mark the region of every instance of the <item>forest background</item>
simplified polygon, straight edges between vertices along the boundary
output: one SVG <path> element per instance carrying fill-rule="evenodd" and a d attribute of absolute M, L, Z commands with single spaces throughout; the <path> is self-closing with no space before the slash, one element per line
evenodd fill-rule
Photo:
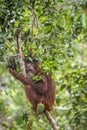
<path fill-rule="evenodd" d="M 19 0 L 21 1 L 15 0 L 0 0 L 0 130 L 26 130 L 28 126 L 32 126 L 32 130 L 50 130 L 52 129 L 47 119 L 43 114 L 36 118 L 34 116 L 29 103 L 25 95 L 23 85 L 18 81 L 13 78 L 9 73 L 7 67 L 8 57 L 17 54 L 17 39 L 16 41 L 17 33 L 17 29 L 20 25 L 22 29 L 22 37 L 21 41 L 22 49 L 24 55 L 28 55 L 31 50 L 34 54 L 36 59 L 42 62 L 42 66 L 48 74 L 51 70 L 56 83 L 56 99 L 54 107 L 54 111 L 51 113 L 56 123 L 60 130 L 87 130 L 87 1 L 85 0 Z"/>

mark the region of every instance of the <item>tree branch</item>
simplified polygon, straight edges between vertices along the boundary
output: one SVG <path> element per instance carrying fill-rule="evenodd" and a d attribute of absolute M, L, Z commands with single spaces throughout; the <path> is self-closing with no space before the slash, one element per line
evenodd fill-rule
<path fill-rule="evenodd" d="M 21 45 L 21 28 L 19 26 L 18 30 L 17 41 L 18 52 L 20 57 L 20 66 L 24 75 L 26 76 L 25 67 L 25 65 L 23 59 Z M 54 130 L 58 130 L 58 128 L 55 122 L 55 121 L 51 115 L 48 111 L 45 111 L 45 114 L 50 123 Z"/>
<path fill-rule="evenodd" d="M 19 60 L 20 64 L 21 70 L 24 75 L 26 76 L 25 65 L 24 61 L 23 60 L 22 50 L 21 43 L 21 27 L 18 28 L 17 41 L 18 53 L 20 58 L 20 62 Z"/>
<path fill-rule="evenodd" d="M 49 111 L 46 110 L 45 113 L 46 116 L 49 121 L 49 122 L 53 128 L 55 130 L 59 130 L 57 126 L 55 121 Z"/>

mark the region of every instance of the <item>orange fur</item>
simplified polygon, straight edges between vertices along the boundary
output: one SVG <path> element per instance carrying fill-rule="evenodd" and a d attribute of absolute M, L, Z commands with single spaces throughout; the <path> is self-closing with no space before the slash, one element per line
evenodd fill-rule
<path fill-rule="evenodd" d="M 53 79 L 52 80 L 52 75 L 50 74 L 46 75 L 48 74 L 43 74 L 44 79 L 39 79 L 41 80 L 34 82 L 36 81 L 31 80 L 33 79 L 27 76 L 25 77 L 24 75 L 20 74 L 17 73 L 16 70 L 15 70 L 10 67 L 9 70 L 10 72 L 15 78 L 23 83 L 25 87 L 25 92 L 27 97 L 32 105 L 33 110 L 36 111 L 37 111 L 37 106 L 39 103 L 43 103 L 45 107 L 45 111 L 46 110 L 50 111 L 54 109 L 53 108 L 55 97 L 55 83 Z M 34 63 L 31 64 L 33 67 L 36 74 L 39 69 L 41 71 L 38 66 L 38 64 Z"/>

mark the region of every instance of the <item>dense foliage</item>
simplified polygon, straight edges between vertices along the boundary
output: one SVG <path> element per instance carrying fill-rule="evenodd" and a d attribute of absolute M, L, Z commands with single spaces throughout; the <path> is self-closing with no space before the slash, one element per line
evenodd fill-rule
<path fill-rule="evenodd" d="M 29 103 L 25 96 L 23 85 L 18 81 L 17 81 L 11 76 L 6 68 L 8 56 L 11 56 L 17 54 L 17 47 L 16 43 L 17 29 L 20 26 L 22 29 L 22 40 L 21 40 L 23 55 L 28 56 L 31 49 L 34 55 L 35 55 L 35 59 L 42 62 L 42 66 L 47 73 L 51 71 L 56 82 L 56 99 L 55 103 L 54 110 L 51 114 L 52 114 L 56 122 L 59 127 L 59 130 L 86 130 L 87 126 L 87 58 L 86 60 L 87 54 L 87 42 L 86 44 L 87 36 L 87 4 L 86 0 L 43 0 L 45 1 L 39 0 L 19 0 L 21 1 L 15 0 L 0 0 L 0 126 L 1 130 L 23 130 L 31 127 L 31 124 L 33 130 L 37 129 L 38 130 L 51 130 L 51 127 L 43 113 L 36 119 L 34 116 Z"/>

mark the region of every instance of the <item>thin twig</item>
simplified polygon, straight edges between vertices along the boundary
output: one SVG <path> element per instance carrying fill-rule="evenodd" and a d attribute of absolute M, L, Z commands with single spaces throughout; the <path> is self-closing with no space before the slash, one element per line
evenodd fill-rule
<path fill-rule="evenodd" d="M 16 119 L 19 113 L 20 112 L 18 112 L 14 114 L 11 119 L 6 119 L 8 118 L 2 117 L 0 119 L 0 128 L 4 126 L 3 125 L 8 128 L 12 127 L 14 122 Z M 0 129 L 0 130 L 4 130 L 2 129 Z"/>

